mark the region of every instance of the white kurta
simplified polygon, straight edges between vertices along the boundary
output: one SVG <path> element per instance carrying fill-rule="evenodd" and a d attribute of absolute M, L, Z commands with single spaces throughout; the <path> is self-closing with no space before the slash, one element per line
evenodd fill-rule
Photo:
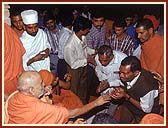
<path fill-rule="evenodd" d="M 46 49 L 47 48 L 51 49 L 50 48 L 50 45 L 47 39 L 47 36 L 45 32 L 41 29 L 39 29 L 36 36 L 34 36 L 34 37 L 30 35 L 25 31 L 24 32 L 20 38 L 24 47 L 26 51 L 24 55 L 23 56 L 23 66 L 25 71 L 30 70 L 39 71 L 43 69 L 49 70 L 50 72 L 50 62 L 49 57 L 48 57 L 43 60 L 38 61 L 34 62 L 28 66 L 27 67 L 27 63 L 29 60 L 30 59 L 37 55 L 38 53 Z"/>
<path fill-rule="evenodd" d="M 107 66 L 103 66 L 100 62 L 98 58 L 98 55 L 96 55 L 95 60 L 97 65 L 95 69 L 97 75 L 99 79 L 99 81 L 107 80 L 109 83 L 110 87 L 118 86 L 120 85 L 119 70 L 119 69 L 121 62 L 127 55 L 121 52 L 113 50 L 114 57 L 111 61 Z M 106 93 L 109 89 L 107 89 L 102 93 Z"/>

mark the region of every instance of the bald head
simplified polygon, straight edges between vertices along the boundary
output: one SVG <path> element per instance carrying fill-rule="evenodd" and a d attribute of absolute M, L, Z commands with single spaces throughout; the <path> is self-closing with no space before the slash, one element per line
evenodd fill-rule
<path fill-rule="evenodd" d="M 38 84 L 42 82 L 42 79 L 39 73 L 34 71 L 27 71 L 23 73 L 22 73 L 18 80 L 18 87 L 19 91 L 27 92 L 29 89 L 29 88 L 37 86 Z"/>

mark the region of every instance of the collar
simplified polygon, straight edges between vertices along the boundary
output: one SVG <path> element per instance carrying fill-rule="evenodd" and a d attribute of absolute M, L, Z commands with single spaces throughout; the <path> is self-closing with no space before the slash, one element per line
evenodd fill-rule
<path fill-rule="evenodd" d="M 113 63 L 111 64 L 115 63 L 119 63 L 120 62 L 118 57 L 117 56 L 116 52 L 117 51 L 113 50 L 113 58 L 109 64 Z"/>
<path fill-rule="evenodd" d="M 75 39 L 78 43 L 83 45 L 86 39 L 85 40 L 85 36 L 82 36 L 82 40 L 80 40 L 80 38 L 74 33 L 76 32 L 73 32 L 74 36 Z"/>
<path fill-rule="evenodd" d="M 137 80 L 140 76 L 141 72 L 139 72 L 139 73 L 131 82 L 127 82 L 127 89 L 128 89 L 132 88 L 134 84 L 135 84 Z"/>
<path fill-rule="evenodd" d="M 113 64 L 117 64 L 120 63 L 119 57 L 117 55 L 117 51 L 113 50 L 113 58 L 110 62 L 109 65 Z"/>
<path fill-rule="evenodd" d="M 69 29 L 65 27 L 63 27 L 63 29 L 71 33 L 72 33 L 72 30 Z"/>
<path fill-rule="evenodd" d="M 25 36 L 27 38 L 31 39 L 32 38 L 33 39 L 39 36 L 36 36 L 40 33 L 41 29 L 38 29 L 38 31 L 36 35 L 34 36 L 31 35 L 26 32 L 28 31 L 24 31 L 23 36 Z"/>

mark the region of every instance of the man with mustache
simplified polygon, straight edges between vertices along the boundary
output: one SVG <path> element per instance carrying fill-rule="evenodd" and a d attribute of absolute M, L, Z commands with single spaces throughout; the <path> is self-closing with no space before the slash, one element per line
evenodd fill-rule
<path fill-rule="evenodd" d="M 39 29 L 38 22 L 38 15 L 37 11 L 33 10 L 26 10 L 22 12 L 21 13 L 21 17 L 22 15 L 23 22 L 25 26 L 25 30 L 21 37 L 20 38 L 24 47 L 26 51 L 26 52 L 23 57 L 23 66 L 25 71 L 30 70 L 40 71 L 41 69 L 45 69 L 50 71 L 50 66 L 49 53 L 50 45 L 47 39 L 47 36 L 45 32 L 41 29 Z"/>
<path fill-rule="evenodd" d="M 56 75 L 58 75 L 57 72 L 58 74 L 57 70 L 58 58 L 59 60 L 58 55 L 59 38 L 58 40 L 59 33 L 59 29 L 57 25 L 56 24 L 56 20 L 54 16 L 54 15 L 51 14 L 51 11 L 49 14 L 48 12 L 46 16 L 44 16 L 44 23 L 46 28 L 43 30 L 46 32 L 48 40 L 51 46 L 51 50 L 49 55 L 51 64 L 51 68 L 50 66 L 52 72 Z"/>
<path fill-rule="evenodd" d="M 159 99 L 159 85 L 157 80 L 156 80 L 151 72 L 146 70 L 141 67 L 140 60 L 138 59 L 134 56 L 128 56 L 122 60 L 119 70 L 120 70 L 120 74 L 119 75 L 122 82 L 120 87 L 116 87 L 111 93 L 112 98 L 117 99 L 122 99 L 123 101 L 123 105 L 121 113 L 120 123 L 133 123 L 132 120 L 135 123 L 139 123 L 142 118 L 148 113 L 156 113 L 158 114 L 160 110 Z"/>
<path fill-rule="evenodd" d="M 155 71 L 159 73 L 163 76 L 164 76 L 164 40 L 163 36 L 161 36 L 156 33 L 155 32 L 154 26 L 151 20 L 147 19 L 141 19 L 143 20 L 139 20 L 137 25 L 136 27 L 136 31 L 141 44 L 141 49 L 142 49 L 140 58 L 141 64 L 144 69 Z"/>
<path fill-rule="evenodd" d="M 10 13 L 11 25 L 12 29 L 16 32 L 19 37 L 21 37 L 21 36 L 24 31 L 24 24 L 21 16 L 20 11 L 11 11 Z"/>
<path fill-rule="evenodd" d="M 112 50 L 110 46 L 104 45 L 98 49 L 98 53 L 95 57 L 96 64 L 95 71 L 99 79 L 100 83 L 96 91 L 98 93 L 102 95 L 107 93 L 111 90 L 118 86 L 119 86 L 120 82 L 121 82 L 119 78 L 119 69 L 121 62 L 127 55 L 123 53 L 118 51 Z M 107 113 L 112 116 L 113 116 L 115 112 L 118 105 L 117 104 L 116 100 L 112 100 L 106 107 L 105 109 L 98 113 Z"/>
<path fill-rule="evenodd" d="M 107 42 L 106 39 L 106 31 L 105 18 L 103 13 L 99 10 L 92 10 L 91 15 L 92 23 L 92 27 L 89 32 L 86 36 L 86 40 L 88 47 L 89 47 L 96 50 L 97 49 L 101 46 L 105 44 Z M 97 86 L 99 85 L 99 81 L 95 73 L 94 69 L 94 65 L 93 65 L 89 63 L 87 66 L 88 73 L 87 74 L 88 78 L 88 82 L 90 93 L 89 91 L 90 95 L 91 95 L 95 96 L 96 94 L 95 89 L 96 91 Z"/>
<path fill-rule="evenodd" d="M 102 12 L 101 12 L 97 10 L 93 10 L 92 15 L 91 13 L 92 23 L 92 28 L 91 28 L 89 33 L 86 36 L 87 44 L 90 48 L 97 49 L 101 46 L 105 44 L 106 41 L 105 36 L 106 29 L 105 24 L 105 18 Z"/>

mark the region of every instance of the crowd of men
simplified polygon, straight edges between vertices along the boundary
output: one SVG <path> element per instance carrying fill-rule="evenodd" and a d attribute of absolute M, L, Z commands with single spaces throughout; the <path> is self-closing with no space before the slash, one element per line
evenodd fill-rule
<path fill-rule="evenodd" d="M 76 10 L 62 12 L 61 18 L 57 22 L 57 18 L 50 10 L 45 10 L 41 16 L 37 10 L 30 9 L 21 11 L 15 10 L 11 10 L 10 14 L 11 26 L 4 24 L 4 88 L 5 113 L 5 123 L 12 124 L 46 124 L 85 123 L 89 124 L 93 123 L 106 124 L 138 124 L 144 122 L 144 117 L 149 114 L 155 114 L 161 118 L 159 122 L 152 122 L 163 124 L 164 112 L 164 105 L 163 101 L 164 95 L 164 40 L 163 35 L 159 35 L 159 20 L 153 15 L 146 15 L 136 20 L 132 16 L 128 15 L 113 21 L 107 21 L 102 11 L 95 9 L 89 12 L 88 7 L 84 6 L 84 12 L 80 13 Z M 91 99 L 92 95 L 96 99 Z"/>

